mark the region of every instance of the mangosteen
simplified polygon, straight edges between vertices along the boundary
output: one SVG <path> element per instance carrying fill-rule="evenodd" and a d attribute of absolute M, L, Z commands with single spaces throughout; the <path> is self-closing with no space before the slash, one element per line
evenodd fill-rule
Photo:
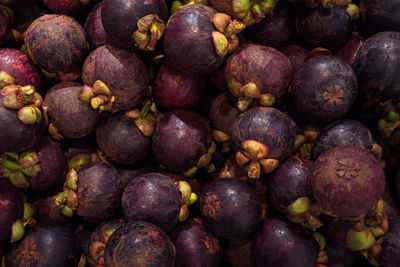
<path fill-rule="evenodd" d="M 104 253 L 105 247 L 111 235 L 119 228 L 125 225 L 125 220 L 121 218 L 117 218 L 107 222 L 104 222 L 98 226 L 96 228 L 91 234 L 88 249 L 89 254 L 88 255 L 88 261 L 91 266 L 102 267 L 104 266 Z"/>
<path fill-rule="evenodd" d="M 297 13 L 296 24 L 297 33 L 298 37 L 308 44 L 315 47 L 322 46 L 330 49 L 338 47 L 346 43 L 351 36 L 353 19 L 346 9 L 346 7 L 336 6 L 330 8 L 326 8 L 321 4 L 318 8 L 304 8 L 299 12 Z"/>
<path fill-rule="evenodd" d="M 388 232 L 384 235 L 384 240 L 381 246 L 382 249 L 380 253 L 379 259 L 379 263 L 380 265 L 385 267 L 394 266 L 398 266 L 400 263 L 400 219 L 393 221 Z"/>
<path fill-rule="evenodd" d="M 68 16 L 56 14 L 46 14 L 37 19 L 30 25 L 25 34 L 25 42 L 27 53 L 34 63 L 49 77 L 56 77 L 64 81 L 69 81 L 77 79 L 80 75 L 80 67 L 84 60 L 88 49 L 88 44 L 86 34 L 84 30 L 76 20 Z"/>
<path fill-rule="evenodd" d="M 213 166 L 211 160 L 216 148 L 212 139 L 210 127 L 205 119 L 196 113 L 186 110 L 174 110 L 167 113 L 158 121 L 155 132 L 152 138 L 152 148 L 154 156 L 159 163 L 164 167 L 177 172 L 183 172 L 187 176 L 193 176 L 199 168 L 206 168 L 210 171 L 215 171 Z"/>
<path fill-rule="evenodd" d="M 169 63 L 163 63 L 159 69 L 155 80 L 151 88 L 154 101 L 157 106 L 165 110 L 192 108 L 196 106 L 205 92 L 205 86 L 204 77 L 201 76 L 184 73 L 176 69 Z"/>
<path fill-rule="evenodd" d="M 5 266 L 10 266 L 21 267 L 25 266 L 36 267 L 55 267 L 53 266 L 63 267 L 78 266 L 81 259 L 81 250 L 79 242 L 73 231 L 65 227 L 57 225 L 46 224 L 37 227 L 31 232 L 15 247 L 5 256 L 4 262 Z"/>
<path fill-rule="evenodd" d="M 167 234 L 163 231 L 159 227 L 147 222 L 133 221 L 117 229 L 109 238 L 104 251 L 105 266 L 108 267 L 145 266 L 151 266 L 170 267 L 174 266 L 175 260 L 175 248 Z"/>
<path fill-rule="evenodd" d="M 121 166 L 117 165 L 115 166 L 118 170 L 120 178 L 122 182 L 124 188 L 134 179 L 139 176 L 146 173 L 150 172 L 154 172 L 156 168 L 153 164 L 153 162 L 147 164 L 139 165 L 141 167 L 136 167 L 135 165 L 134 167 L 123 165 L 125 166 Z"/>
<path fill-rule="evenodd" d="M 5 84 L 10 84 L 10 80 L 14 84 L 23 86 L 32 85 L 35 89 L 39 91 L 41 87 L 41 76 L 40 74 L 27 55 L 18 50 L 11 48 L 2 48 L 0 51 L 0 83 L 2 88 Z"/>
<path fill-rule="evenodd" d="M 278 109 L 265 107 L 255 107 L 245 112 L 234 121 L 231 130 L 231 141 L 233 148 L 236 153 L 236 159 L 239 165 L 244 166 L 248 171 L 249 178 L 259 178 L 261 173 L 261 165 L 264 172 L 270 173 L 278 166 L 279 162 L 283 161 L 289 156 L 294 144 L 295 136 L 295 124 L 290 117 Z"/>
<path fill-rule="evenodd" d="M 164 32 L 165 23 L 168 18 L 168 11 L 165 2 L 161 0 L 144 1 L 140 0 L 104 0 L 102 4 L 101 15 L 101 19 L 106 33 L 113 45 L 115 45 L 125 49 L 132 48 L 134 45 L 143 50 L 148 51 L 154 51 L 157 41 L 160 40 Z"/>
<path fill-rule="evenodd" d="M 261 219 L 262 212 L 261 201 L 251 187 L 244 182 L 234 178 L 224 178 L 215 180 L 204 187 L 200 199 L 200 207 L 202 219 L 205 226 L 214 234 L 219 238 L 228 239 L 243 239 L 248 238 L 256 231 Z"/>
<path fill-rule="evenodd" d="M 358 51 L 362 45 L 364 43 L 365 39 L 364 37 L 360 36 L 358 32 L 352 32 L 352 34 L 350 38 L 346 44 L 336 53 L 336 56 L 340 57 L 341 59 L 347 63 L 352 67 L 354 67 L 355 58 L 356 58 Z"/>
<path fill-rule="evenodd" d="M 280 48 L 280 52 L 287 56 L 291 62 L 292 68 L 292 74 L 294 74 L 303 64 L 307 59 L 308 53 L 309 53 L 307 49 L 301 46 L 295 45 L 290 45 Z"/>
<path fill-rule="evenodd" d="M 326 246 L 326 251 L 328 258 L 328 262 L 327 266 L 330 267 L 342 267 L 353 266 L 351 265 L 355 262 L 357 255 L 357 254 L 342 246 L 338 244 L 334 241 L 331 239 L 327 239 Z"/>
<path fill-rule="evenodd" d="M 67 227 L 71 227 L 73 221 L 69 218 L 65 216 L 64 217 L 60 211 L 59 205 L 58 207 L 54 202 L 54 196 L 50 196 L 46 197 L 40 198 L 34 201 L 33 204 L 36 210 L 37 219 L 42 223 L 54 223 Z"/>
<path fill-rule="evenodd" d="M 317 159 L 315 163 L 315 168 L 312 177 L 312 189 L 313 195 L 317 201 L 321 206 L 323 213 L 334 216 L 356 218 L 365 214 L 377 203 L 383 192 L 385 187 L 385 175 L 379 163 L 372 153 L 367 150 L 357 147 L 346 145 L 334 147 L 321 154 Z"/>
<path fill-rule="evenodd" d="M 49 132 L 52 137 L 57 140 L 61 140 L 65 138 L 80 138 L 85 136 L 92 132 L 96 126 L 99 119 L 99 113 L 95 110 L 91 108 L 89 104 L 82 101 L 79 98 L 80 91 L 83 87 L 79 83 L 63 82 L 56 85 L 49 90 L 45 96 L 43 104 L 43 108 L 47 115 L 49 122 Z"/>
<path fill-rule="evenodd" d="M 252 239 L 247 238 L 242 240 L 224 240 L 224 261 L 233 267 L 256 267 L 255 260 L 253 256 L 253 249 L 254 251 Z"/>
<path fill-rule="evenodd" d="M 379 0 L 360 0 L 360 21 L 361 29 L 368 34 L 374 34 L 379 32 L 388 31 L 400 31 L 400 20 L 399 16 L 400 10 L 400 3 L 395 0 L 377 1 Z"/>
<path fill-rule="evenodd" d="M 314 145 L 313 156 L 315 160 L 324 152 L 335 146 L 346 145 L 354 146 L 369 150 L 376 155 L 379 160 L 382 152 L 382 148 L 377 144 L 371 132 L 366 126 L 359 122 L 354 120 L 346 119 L 342 119 L 329 124 L 322 129 L 319 133 Z"/>
<path fill-rule="evenodd" d="M 49 9 L 55 13 L 68 15 L 71 16 L 75 16 L 80 14 L 83 13 L 92 0 L 65 0 L 61 1 L 57 0 L 43 0 L 44 5 L 46 5 Z"/>
<path fill-rule="evenodd" d="M 135 53 L 126 51 L 109 45 L 105 45 L 98 48 L 91 52 L 84 62 L 82 73 L 82 78 L 85 85 L 92 86 L 89 90 L 82 90 L 79 97 L 83 101 L 90 102 L 92 107 L 95 109 L 105 110 L 114 112 L 118 110 L 124 110 L 135 107 L 142 102 L 146 94 L 147 87 L 149 82 L 149 77 L 145 66 L 141 60 L 137 57 Z"/>
<path fill-rule="evenodd" d="M 399 90 L 400 79 L 398 72 L 400 68 L 400 32 L 380 32 L 368 38 L 360 48 L 358 51 L 354 64 L 354 69 L 358 79 L 360 89 L 364 91 L 370 98 L 372 100 L 376 102 L 384 102 L 390 100 L 397 103 L 400 99 L 400 88 Z"/>
<path fill-rule="evenodd" d="M 244 111 L 251 105 L 253 99 L 257 100 L 259 105 L 266 106 L 271 106 L 286 93 L 291 80 L 292 72 L 291 62 L 286 56 L 274 48 L 259 45 L 249 44 L 241 47 L 238 51 L 228 58 L 225 69 L 225 76 L 230 92 L 234 95 L 239 98 L 238 103 L 239 110 Z"/>
<path fill-rule="evenodd" d="M 163 42 L 163 50 L 167 59 L 180 71 L 199 75 L 208 74 L 216 70 L 222 63 L 228 52 L 232 52 L 239 46 L 239 40 L 236 35 L 245 28 L 244 24 L 238 21 L 232 19 L 226 14 L 219 13 L 211 7 L 199 4 L 191 4 L 181 8 L 169 18 L 165 31 Z"/>
<path fill-rule="evenodd" d="M 295 112 L 313 122 L 319 123 L 332 121 L 341 117 L 348 112 L 355 100 L 358 92 L 357 78 L 354 72 L 350 66 L 337 57 L 325 55 L 313 58 L 306 61 L 302 66 L 294 75 L 292 82 L 290 95 L 291 107 Z"/>
<path fill-rule="evenodd" d="M 15 242 L 19 241 L 23 237 L 25 230 L 25 225 L 32 225 L 36 222 L 32 217 L 35 211 L 33 206 L 26 202 L 23 193 L 13 186 L 7 179 L 0 177 L 0 242 L 6 241 Z"/>
<path fill-rule="evenodd" d="M 2 169 L 0 172 L 5 177 L 9 178 L 13 185 L 24 189 L 28 188 L 34 191 L 46 191 L 62 181 L 67 166 L 65 157 L 60 146 L 57 142 L 46 136 L 42 136 L 39 140 L 30 150 L 19 153 L 5 153 L 0 161 Z"/>
<path fill-rule="evenodd" d="M 102 1 L 94 6 L 93 7 L 90 13 L 87 15 L 84 27 L 87 34 L 88 40 L 92 49 L 93 50 L 108 43 L 108 39 L 101 20 L 101 17 Z"/>
<path fill-rule="evenodd" d="M 64 191 L 58 194 L 53 200 L 61 209 L 62 214 L 68 217 L 72 217 L 75 212 L 83 220 L 90 223 L 98 223 L 117 214 L 119 210 L 123 191 L 123 187 L 118 175 L 118 171 L 109 165 L 101 162 L 91 162 L 80 166 L 77 170 L 71 168 L 67 174 L 66 181 L 64 185 Z"/>
<path fill-rule="evenodd" d="M 19 152 L 28 149 L 37 143 L 45 127 L 45 121 L 41 108 L 43 100 L 41 96 L 36 92 L 34 87 L 29 85 L 25 86 L 13 85 L 3 87 L 0 91 L 0 132 L 2 133 L 0 139 L 0 152 Z"/>
<path fill-rule="evenodd" d="M 217 238 L 206 230 L 200 218 L 192 218 L 186 222 L 177 226 L 170 235 L 172 241 L 176 250 L 175 266 L 179 267 L 190 266 L 206 266 L 215 267 L 220 266 L 222 258 L 222 246 Z"/>
<path fill-rule="evenodd" d="M 293 223 L 281 218 L 267 218 L 264 222 L 260 231 L 255 238 L 253 245 L 254 248 L 253 255 L 258 266 L 269 266 L 273 267 L 278 266 L 317 266 L 318 252 L 318 244 L 311 234 L 306 231 L 301 225 Z"/>

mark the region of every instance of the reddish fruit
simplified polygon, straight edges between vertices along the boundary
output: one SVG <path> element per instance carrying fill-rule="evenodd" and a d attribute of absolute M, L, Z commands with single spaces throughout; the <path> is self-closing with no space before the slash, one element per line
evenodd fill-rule
<path fill-rule="evenodd" d="M 348 42 L 336 53 L 336 56 L 340 57 L 343 61 L 347 63 L 352 67 L 354 66 L 355 59 L 357 55 L 358 51 L 366 39 L 361 36 L 360 36 L 358 32 L 352 32 L 352 35 Z"/>
<path fill-rule="evenodd" d="M 43 0 L 43 3 L 51 10 L 55 13 L 64 14 L 71 16 L 74 16 L 79 14 L 85 11 L 86 8 L 89 4 L 91 0 Z"/>
<path fill-rule="evenodd" d="M 289 45 L 280 49 L 281 52 L 288 57 L 291 62 L 293 71 L 292 74 L 294 74 L 303 64 L 307 59 L 309 53 L 307 49 L 303 47 L 295 45 Z"/>
<path fill-rule="evenodd" d="M 398 16 L 400 9 L 400 3 L 395 0 L 380 1 L 376 0 L 360 0 L 360 23 L 362 30 L 369 34 L 372 34 L 385 31 L 400 31 L 400 22 Z"/>
<path fill-rule="evenodd" d="M 93 50 L 108 43 L 108 39 L 102 23 L 101 16 L 102 2 L 100 2 L 93 7 L 91 11 L 86 18 L 86 21 L 84 25 L 85 31 L 86 31 L 89 42 L 92 49 Z"/>

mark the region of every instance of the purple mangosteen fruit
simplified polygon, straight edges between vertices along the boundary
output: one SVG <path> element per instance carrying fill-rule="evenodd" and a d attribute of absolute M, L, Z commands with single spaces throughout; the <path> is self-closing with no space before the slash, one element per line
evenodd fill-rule
<path fill-rule="evenodd" d="M 175 248 L 168 235 L 157 226 L 147 222 L 133 221 L 117 229 L 109 238 L 104 251 L 105 267 L 148 266 L 173 267 L 175 262 Z"/>
<path fill-rule="evenodd" d="M 398 266 L 400 263 L 400 220 L 398 219 L 393 222 L 390 226 L 389 231 L 385 234 L 383 243 L 381 245 L 381 250 L 380 254 L 379 259 L 380 266 L 389 267 L 393 266 Z"/>
<path fill-rule="evenodd" d="M 219 238 L 228 239 L 243 239 L 248 238 L 256 231 L 258 226 L 261 221 L 262 210 L 261 201 L 251 187 L 244 182 L 233 178 L 223 178 L 215 180 L 207 185 L 203 189 L 200 200 L 200 207 L 202 220 L 205 226 L 214 234 Z"/>
<path fill-rule="evenodd" d="M 347 62 L 351 67 L 354 67 L 355 58 L 356 58 L 358 51 L 362 45 L 364 43 L 365 39 L 364 37 L 360 36 L 358 32 L 352 32 L 352 36 L 351 37 L 348 41 L 336 54 L 336 56 L 340 57 L 343 61 Z"/>
<path fill-rule="evenodd" d="M 254 107 L 236 118 L 231 128 L 231 143 L 236 154 L 236 159 L 239 165 L 244 166 L 248 171 L 249 178 L 259 178 L 262 170 L 268 173 L 272 172 L 276 167 L 290 155 L 294 144 L 295 136 L 295 125 L 291 118 L 278 109 L 266 107 Z"/>
<path fill-rule="evenodd" d="M 37 218 L 41 223 L 54 223 L 68 227 L 71 227 L 73 221 L 69 218 L 65 216 L 60 212 L 60 208 L 54 202 L 54 196 L 50 196 L 46 197 L 40 198 L 34 201 L 33 204 L 36 210 Z"/>
<path fill-rule="evenodd" d="M 292 74 L 294 74 L 303 64 L 307 59 L 309 51 L 305 48 L 301 46 L 295 45 L 290 45 L 280 48 L 280 52 L 287 56 L 291 62 L 292 66 Z"/>
<path fill-rule="evenodd" d="M 177 226 L 170 235 L 171 240 L 175 247 L 176 251 L 175 266 L 179 267 L 190 266 L 196 267 L 205 266 L 215 267 L 220 266 L 222 258 L 222 247 L 218 239 L 212 234 L 207 231 L 201 219 L 197 218 L 192 218 L 186 222 Z"/>
<path fill-rule="evenodd" d="M 400 3 L 395 0 L 380 1 L 376 0 L 360 0 L 360 21 L 361 29 L 368 34 L 372 34 L 385 31 L 400 31 L 400 21 L 399 17 L 400 7 Z"/>
<path fill-rule="evenodd" d="M 90 13 L 87 15 L 86 20 L 84 26 L 90 45 L 90 46 L 93 50 L 108 43 L 108 39 L 102 23 L 101 17 L 102 1 L 94 6 L 93 7 Z"/>
<path fill-rule="evenodd" d="M 88 45 L 86 33 L 80 24 L 74 19 L 68 16 L 56 14 L 47 14 L 38 18 L 30 25 L 25 34 L 25 42 L 27 53 L 33 62 L 49 77 L 56 77 L 64 81 L 69 81 L 77 79 L 80 75 L 80 68 L 86 56 L 88 49 Z"/>
<path fill-rule="evenodd" d="M 290 96 L 291 107 L 295 112 L 313 122 L 319 123 L 332 121 L 341 117 L 347 113 L 355 101 L 358 91 L 357 77 L 351 67 L 340 59 L 333 56 L 325 55 L 327 56 L 320 56 L 307 60 L 302 66 L 294 75 L 292 82 Z"/>
<path fill-rule="evenodd" d="M 89 102 L 94 109 L 104 110 L 114 112 L 118 110 L 124 110 L 133 108 L 140 104 L 146 95 L 149 78 L 146 68 L 142 61 L 138 58 L 134 52 L 126 51 L 110 45 L 106 45 L 98 48 L 91 52 L 84 62 L 82 73 L 82 77 L 84 84 L 92 87 L 87 90 L 82 90 L 79 97 L 83 101 Z"/>
<path fill-rule="evenodd" d="M 55 13 L 61 14 L 65 14 L 71 16 L 79 15 L 79 14 L 83 13 L 89 4 L 90 4 L 91 0 L 43 0 L 44 5 L 45 5 L 51 10 Z"/>
<path fill-rule="evenodd" d="M 168 18 L 168 11 L 165 2 L 161 0 L 144 1 L 140 0 L 104 0 L 102 4 L 101 17 L 104 28 L 110 41 L 115 45 L 125 49 L 132 48 L 134 45 L 145 51 L 154 51 L 157 41 L 160 40 L 164 32 L 165 24 Z"/>

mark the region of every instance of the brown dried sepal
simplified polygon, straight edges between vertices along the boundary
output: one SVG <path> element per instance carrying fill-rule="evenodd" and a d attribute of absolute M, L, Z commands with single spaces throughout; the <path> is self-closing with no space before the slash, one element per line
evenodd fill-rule
<path fill-rule="evenodd" d="M 202 207 L 202 214 L 204 214 L 209 217 L 215 218 L 218 214 L 221 209 L 221 201 L 219 200 L 217 195 L 209 193 L 206 193 L 204 197 L 204 203 Z"/>
<path fill-rule="evenodd" d="M 165 29 L 165 25 L 163 21 L 159 17 L 157 14 L 149 14 L 139 19 L 137 23 L 138 29 L 133 33 L 132 38 L 140 50 L 147 51 L 154 51 L 157 41 L 160 40 L 163 35 Z"/>

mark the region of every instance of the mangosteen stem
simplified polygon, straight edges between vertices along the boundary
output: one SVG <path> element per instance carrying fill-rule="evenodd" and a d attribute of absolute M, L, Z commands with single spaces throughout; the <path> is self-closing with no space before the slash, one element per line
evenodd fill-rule
<path fill-rule="evenodd" d="M 137 24 L 138 28 L 133 34 L 132 38 L 137 46 L 142 50 L 147 51 L 154 51 L 157 41 L 160 40 L 164 32 L 165 26 L 164 22 L 161 20 L 157 14 L 149 14 L 138 20 Z"/>

